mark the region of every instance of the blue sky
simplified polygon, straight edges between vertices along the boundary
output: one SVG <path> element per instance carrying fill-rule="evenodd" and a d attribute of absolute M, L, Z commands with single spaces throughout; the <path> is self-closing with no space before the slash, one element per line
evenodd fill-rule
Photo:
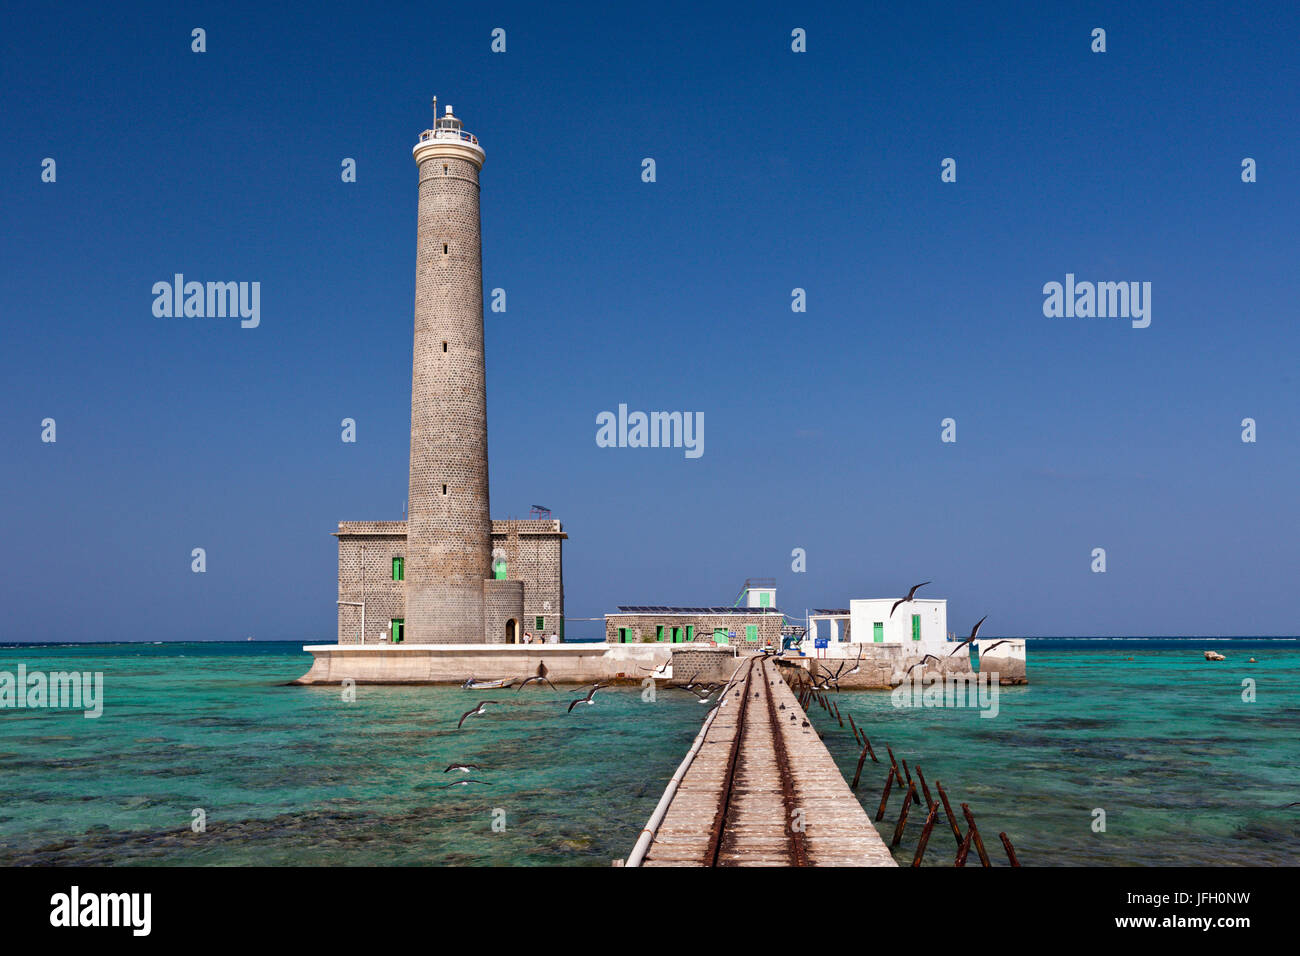
<path fill-rule="evenodd" d="M 1294 5 L 912 4 L 881 8 L 747 4 L 705 13 L 687 6 L 331 5 L 276 11 L 259 4 L 19 7 L 7 17 L 0 144 L 3 177 L 0 531 L 0 640 L 333 639 L 337 520 L 401 519 L 407 480 L 416 190 L 410 147 L 430 119 L 429 97 L 451 104 L 487 150 L 481 190 L 485 286 L 507 289 L 508 312 L 487 315 L 491 498 L 496 518 L 547 504 L 570 532 L 564 574 L 569 618 L 596 617 L 618 604 L 728 603 L 746 576 L 776 576 L 780 606 L 795 612 L 897 593 L 928 578 L 959 632 L 987 613 L 986 634 L 1293 634 L 1299 632 L 1296 361 L 1299 13 Z M 261 321 L 153 317 L 151 286 L 180 272 L 193 279 L 261 282 Z M 597 448 L 595 416 L 618 408 L 704 412 L 705 451 Z M 1152 323 L 1043 317 L 1043 283 L 1082 280 L 1152 282 Z M 958 182 L 940 183 L 942 158 L 957 159 Z M 207 549 L 207 573 L 190 573 L 193 547 Z M 207 53 L 190 52 L 191 28 L 207 30 Z M 358 443 L 340 442 L 342 418 L 357 420 Z M 1258 443 L 1240 441 L 1242 418 L 1257 419 Z M 358 182 L 340 182 L 342 158 L 357 159 Z M 1107 53 L 1090 52 L 1092 28 L 1107 29 Z M 1241 182 L 1242 158 L 1258 161 L 1258 183 Z M 940 443 L 943 418 L 957 419 L 957 443 Z M 1090 572 L 1094 547 L 1107 549 L 1107 573 Z M 57 160 L 57 182 L 41 183 L 42 158 Z M 790 311 L 794 287 L 807 289 L 807 313 Z M 657 183 L 641 182 L 642 158 L 656 159 Z M 807 53 L 790 51 L 793 28 L 807 30 Z M 791 572 L 792 548 L 807 550 L 807 572 Z M 506 53 L 489 51 L 494 27 L 506 29 Z M 40 442 L 45 417 L 57 420 L 57 443 Z"/>

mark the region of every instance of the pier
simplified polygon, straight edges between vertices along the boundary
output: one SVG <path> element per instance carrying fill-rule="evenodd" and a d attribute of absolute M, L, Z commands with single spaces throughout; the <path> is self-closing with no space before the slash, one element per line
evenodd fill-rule
<path fill-rule="evenodd" d="M 772 660 L 751 656 L 739 664 L 660 800 L 625 865 L 630 866 L 896 866 L 895 861 Z"/>

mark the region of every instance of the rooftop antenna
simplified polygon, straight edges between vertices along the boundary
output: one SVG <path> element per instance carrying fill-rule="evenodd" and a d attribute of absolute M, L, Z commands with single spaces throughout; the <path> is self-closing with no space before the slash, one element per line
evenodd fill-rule
<path fill-rule="evenodd" d="M 434 121 L 433 125 L 435 128 L 438 116 L 438 103 L 436 95 L 432 99 L 432 105 L 433 117 Z"/>

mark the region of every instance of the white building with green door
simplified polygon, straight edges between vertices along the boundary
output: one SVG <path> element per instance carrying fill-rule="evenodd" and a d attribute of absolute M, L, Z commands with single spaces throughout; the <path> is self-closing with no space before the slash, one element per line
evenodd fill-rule
<path fill-rule="evenodd" d="M 900 604 L 891 612 L 897 598 L 851 600 L 849 610 L 850 621 L 849 636 L 851 643 L 899 644 L 916 648 L 923 653 L 936 653 L 946 645 L 948 637 L 946 599 L 918 599 Z"/>

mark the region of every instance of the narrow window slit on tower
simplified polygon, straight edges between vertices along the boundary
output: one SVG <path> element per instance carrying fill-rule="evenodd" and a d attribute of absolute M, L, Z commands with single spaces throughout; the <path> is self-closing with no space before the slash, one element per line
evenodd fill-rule
<path fill-rule="evenodd" d="M 447 494 L 447 485 L 443 483 L 442 488 L 442 494 L 445 495 Z"/>
<path fill-rule="evenodd" d="M 443 247 L 443 251 L 444 255 L 448 253 L 448 244 L 444 243 Z"/>
<path fill-rule="evenodd" d="M 442 350 L 445 354 L 447 351 L 447 342 L 443 340 L 442 345 Z"/>

